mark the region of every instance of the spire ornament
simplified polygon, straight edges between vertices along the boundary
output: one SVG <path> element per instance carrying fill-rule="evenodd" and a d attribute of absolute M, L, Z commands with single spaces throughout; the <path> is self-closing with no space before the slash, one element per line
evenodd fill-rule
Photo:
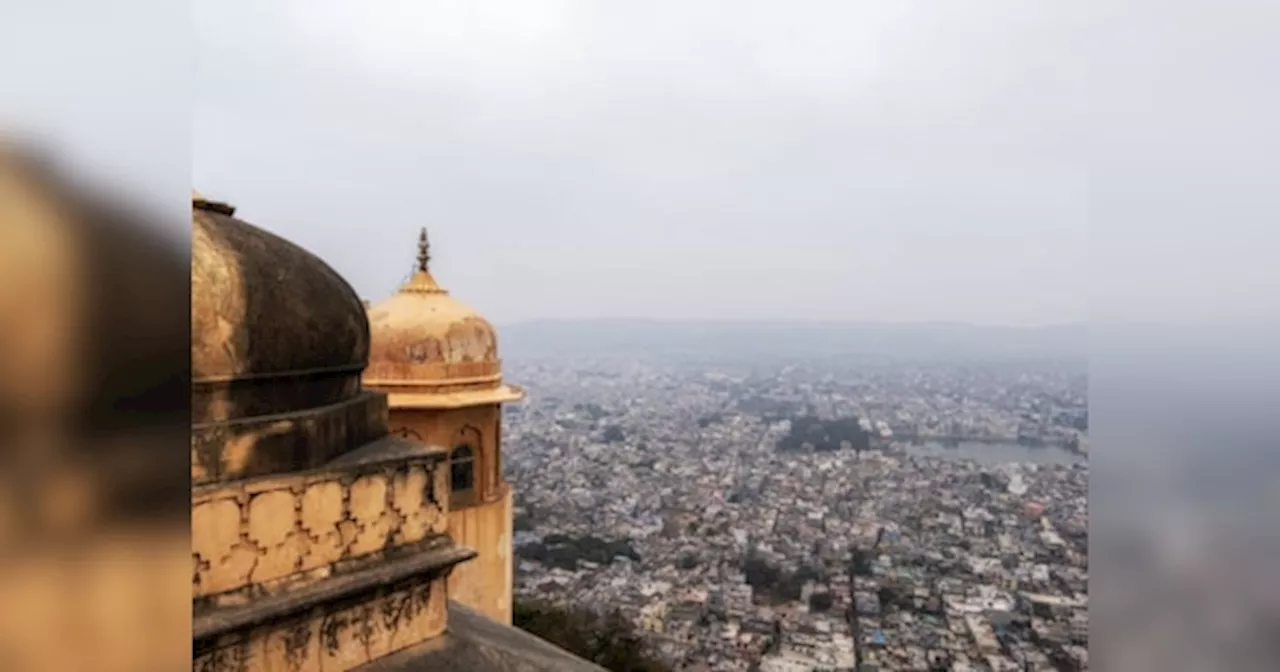
<path fill-rule="evenodd" d="M 428 267 L 430 259 L 429 244 L 426 228 L 424 226 L 420 231 L 418 242 L 417 270 L 421 272 L 428 272 Z"/>
<path fill-rule="evenodd" d="M 448 292 L 440 287 L 432 276 L 429 270 L 430 254 L 430 246 L 426 229 L 424 226 L 420 231 L 418 242 L 418 252 L 414 271 L 400 289 L 399 293 L 426 294 L 447 294 Z"/>

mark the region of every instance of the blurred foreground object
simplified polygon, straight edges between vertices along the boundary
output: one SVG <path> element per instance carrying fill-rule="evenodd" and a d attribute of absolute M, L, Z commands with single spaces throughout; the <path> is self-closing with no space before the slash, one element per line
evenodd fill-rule
<path fill-rule="evenodd" d="M 190 572 L 186 514 L 189 359 L 184 347 L 189 334 L 187 255 L 180 241 L 162 240 L 150 217 L 107 194 L 81 186 L 44 156 L 0 144 L 0 375 L 0 604 L 0 670 L 118 670 L 175 669 L 190 660 L 185 641 L 189 612 L 185 589 Z"/>

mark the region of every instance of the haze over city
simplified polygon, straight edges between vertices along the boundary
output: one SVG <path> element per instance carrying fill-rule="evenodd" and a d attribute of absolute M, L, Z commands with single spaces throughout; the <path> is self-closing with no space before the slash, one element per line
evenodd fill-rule
<path fill-rule="evenodd" d="M 778 319 L 1038 325 L 1080 322 L 1086 318 L 1086 176 L 1075 113 L 1082 102 L 1084 63 L 1059 58 L 1072 47 L 1058 10 L 1001 3 L 950 3 L 941 7 L 893 3 L 643 3 L 377 3 L 378 12 L 339 2 L 236 2 L 198 6 L 198 85 L 194 133 L 194 179 L 202 190 L 316 251 L 372 300 L 389 294 L 411 269 L 417 228 L 429 226 L 438 276 L 499 323 L 538 318 Z"/>

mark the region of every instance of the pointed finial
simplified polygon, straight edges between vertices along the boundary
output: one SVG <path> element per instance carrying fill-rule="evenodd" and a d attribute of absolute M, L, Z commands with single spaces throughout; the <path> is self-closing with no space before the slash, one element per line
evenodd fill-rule
<path fill-rule="evenodd" d="M 428 265 L 430 260 L 429 244 L 425 227 L 421 231 L 419 237 L 417 262 L 415 270 L 400 289 L 400 293 L 419 294 L 447 294 L 448 292 L 439 287 L 429 271 Z"/>
<path fill-rule="evenodd" d="M 429 245 L 426 228 L 422 227 L 418 242 L 418 254 L 417 258 L 418 264 L 417 269 L 422 272 L 427 272 L 430 259 L 429 249 Z"/>

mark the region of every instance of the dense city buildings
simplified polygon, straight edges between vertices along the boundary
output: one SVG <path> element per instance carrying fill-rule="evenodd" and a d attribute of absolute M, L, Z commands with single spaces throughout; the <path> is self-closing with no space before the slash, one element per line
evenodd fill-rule
<path fill-rule="evenodd" d="M 726 358 L 525 358 L 506 365 L 530 390 L 526 404 L 507 409 L 507 478 L 516 484 L 516 598 L 621 611 L 641 630 L 655 654 L 685 670 L 1066 670 L 1087 668 L 1087 418 L 1083 369 L 1063 363 L 892 361 L 839 357 L 738 361 Z"/>

